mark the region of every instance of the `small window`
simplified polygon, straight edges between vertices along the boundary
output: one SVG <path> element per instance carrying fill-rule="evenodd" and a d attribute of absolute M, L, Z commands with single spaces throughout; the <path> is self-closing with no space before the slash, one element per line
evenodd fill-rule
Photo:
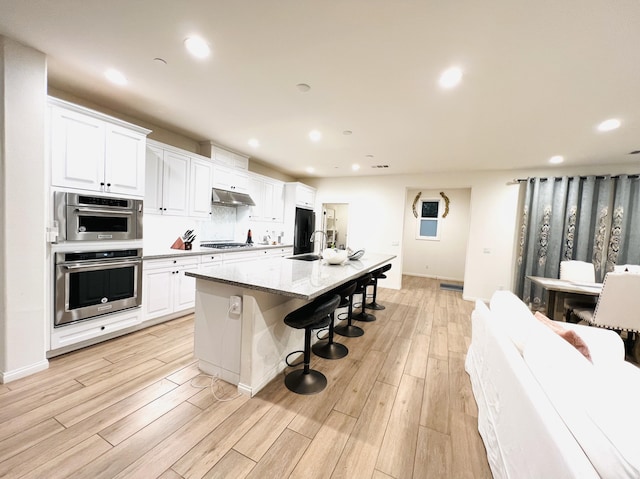
<path fill-rule="evenodd" d="M 417 220 L 417 239 L 439 240 L 440 230 L 440 200 L 434 200 L 424 199 L 420 201 L 420 214 Z"/>

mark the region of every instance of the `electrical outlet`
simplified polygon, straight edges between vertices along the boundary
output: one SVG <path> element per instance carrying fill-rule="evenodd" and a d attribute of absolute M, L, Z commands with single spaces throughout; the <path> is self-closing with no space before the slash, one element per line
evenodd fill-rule
<path fill-rule="evenodd" d="M 229 309 L 229 313 L 232 314 L 240 314 L 242 311 L 242 304 L 241 297 L 239 296 L 230 296 Z"/>

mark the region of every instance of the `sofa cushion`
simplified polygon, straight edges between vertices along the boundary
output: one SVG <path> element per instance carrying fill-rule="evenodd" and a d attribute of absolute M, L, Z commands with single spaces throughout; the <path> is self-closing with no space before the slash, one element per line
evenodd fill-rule
<path fill-rule="evenodd" d="M 629 437 L 638 430 L 640 420 L 628 421 L 635 413 L 633 406 L 624 403 L 633 391 L 640 392 L 640 376 L 631 382 L 631 386 L 626 385 L 624 378 L 634 378 L 634 374 L 628 370 L 624 362 L 606 367 L 594 367 L 575 348 L 567 347 L 566 342 L 558 336 L 552 335 L 548 339 L 535 338 L 527 343 L 523 355 L 525 362 L 548 398 L 602 478 L 640 478 L 640 450 L 634 441 L 629 442 Z"/>
<path fill-rule="evenodd" d="M 575 331 L 589 347 L 590 354 L 592 362 L 595 366 L 602 367 L 607 367 L 624 362 L 625 358 L 625 353 L 624 344 L 619 334 L 614 331 L 589 325 L 560 322 L 556 322 L 560 327 Z"/>
<path fill-rule="evenodd" d="M 564 328 L 557 322 L 550 319 L 545 315 L 538 311 L 533 316 L 574 347 L 588 360 L 592 361 L 589 349 L 587 345 L 581 337 L 577 333 L 575 330 Z"/>

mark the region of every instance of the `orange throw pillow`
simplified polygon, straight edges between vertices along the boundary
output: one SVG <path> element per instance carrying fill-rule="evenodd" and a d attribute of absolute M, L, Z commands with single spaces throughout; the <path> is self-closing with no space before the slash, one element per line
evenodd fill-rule
<path fill-rule="evenodd" d="M 536 312 L 535 317 L 557 334 L 568 342 L 573 346 L 590 361 L 591 361 L 590 351 L 586 343 L 582 339 L 574 330 L 566 329 L 540 312 Z"/>

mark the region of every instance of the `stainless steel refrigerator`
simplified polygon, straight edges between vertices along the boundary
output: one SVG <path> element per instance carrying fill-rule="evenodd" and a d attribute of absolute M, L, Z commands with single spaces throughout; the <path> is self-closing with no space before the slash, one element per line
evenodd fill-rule
<path fill-rule="evenodd" d="M 309 253 L 313 251 L 313 244 L 310 240 L 315 228 L 315 213 L 311 210 L 300 208 L 296 208 L 294 232 L 294 254 Z"/>

